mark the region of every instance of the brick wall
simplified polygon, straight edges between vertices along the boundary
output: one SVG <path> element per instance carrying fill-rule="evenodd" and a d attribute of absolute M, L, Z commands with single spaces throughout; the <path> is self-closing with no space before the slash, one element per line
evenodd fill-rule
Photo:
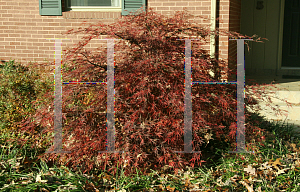
<path fill-rule="evenodd" d="M 241 6 L 241 1 L 239 0 L 231 0 L 230 3 L 230 7 L 229 12 L 230 10 L 229 23 L 229 30 L 231 31 L 240 32 L 240 24 Z M 236 66 L 237 58 L 237 42 L 235 41 L 229 41 L 228 53 L 229 65 L 233 65 L 234 67 L 232 68 L 236 69 L 237 65 Z M 236 80 L 236 75 L 234 75 L 229 79 Z"/>
<path fill-rule="evenodd" d="M 69 41 L 63 41 L 62 45 L 62 49 L 66 49 L 69 45 L 72 47 L 79 42 L 84 35 L 61 35 L 68 30 L 73 28 L 77 29 L 83 21 L 90 23 L 95 23 L 102 21 L 108 24 L 117 20 L 122 17 L 120 12 L 87 12 L 65 11 L 63 3 L 63 16 L 43 16 L 39 15 L 39 0 L 0 0 L 0 50 L 0 59 L 7 61 L 12 59 L 25 65 L 29 62 L 45 63 L 45 61 L 54 62 L 54 40 L 45 40 L 48 38 L 63 38 L 72 39 Z M 167 15 L 173 14 L 177 11 L 183 10 L 183 7 L 187 7 L 191 14 L 203 16 L 210 19 L 211 0 L 205 0 L 148 0 L 148 7 L 154 8 L 156 12 Z M 224 22 L 220 27 L 224 28 L 228 28 L 229 10 L 229 0 L 221 0 L 221 7 L 220 14 Z M 227 58 L 228 50 L 228 39 L 220 37 L 220 47 L 219 52 L 221 57 Z M 91 40 L 86 48 L 96 48 L 107 41 Z M 209 24 L 209 20 L 203 20 L 199 19 L 194 22 L 198 24 Z M 106 37 L 102 35 L 102 40 Z M 209 49 L 209 45 L 207 45 L 206 49 Z M 237 7 L 235 3 L 233 6 Z M 235 2 L 240 0 L 235 0 Z"/>
<path fill-rule="evenodd" d="M 194 24 L 197 24 L 210 25 L 211 9 L 211 0 L 170 0 L 165 2 L 160 0 L 149 0 L 149 7 L 153 7 L 156 12 L 160 14 L 167 15 L 171 15 L 175 14 L 176 11 L 183 11 L 183 7 L 184 9 L 186 7 L 189 12 L 194 15 L 204 17 L 202 18 L 190 19 L 188 20 Z M 209 50 L 210 48 L 209 44 L 204 47 L 204 49 Z"/>

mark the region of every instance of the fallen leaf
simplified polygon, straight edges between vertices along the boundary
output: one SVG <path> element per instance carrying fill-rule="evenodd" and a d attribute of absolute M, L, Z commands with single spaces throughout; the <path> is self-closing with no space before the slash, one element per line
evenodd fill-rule
<path fill-rule="evenodd" d="M 245 186 L 248 191 L 249 192 L 254 192 L 253 187 L 253 185 L 249 186 L 245 181 L 240 181 L 241 184 Z"/>
<path fill-rule="evenodd" d="M 252 175 L 256 175 L 255 168 L 252 168 L 251 164 L 250 166 L 249 164 L 247 168 L 244 168 L 244 172 L 245 171 L 250 174 Z"/>

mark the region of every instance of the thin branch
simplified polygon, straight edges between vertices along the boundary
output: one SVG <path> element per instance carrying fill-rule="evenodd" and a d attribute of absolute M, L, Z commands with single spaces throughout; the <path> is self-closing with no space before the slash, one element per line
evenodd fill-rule
<path fill-rule="evenodd" d="M 100 73 L 105 73 L 103 72 L 107 71 L 107 65 L 105 66 L 101 66 L 97 64 L 90 62 L 87 57 L 84 53 L 79 53 L 81 54 L 86 58 L 85 62 L 86 61 L 93 65 L 97 67 L 100 67 L 106 70 L 105 71 Z"/>
<path fill-rule="evenodd" d="M 118 34 L 116 33 L 113 34 L 116 35 L 116 36 L 121 38 L 121 39 L 130 41 L 132 45 L 133 44 L 137 44 L 135 45 L 139 46 L 140 49 L 142 49 L 142 48 L 136 40 L 132 38 L 124 38 Z"/>

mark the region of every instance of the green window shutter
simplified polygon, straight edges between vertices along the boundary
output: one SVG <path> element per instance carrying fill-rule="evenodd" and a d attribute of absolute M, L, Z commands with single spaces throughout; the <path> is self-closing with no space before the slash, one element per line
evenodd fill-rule
<path fill-rule="evenodd" d="M 39 9 L 40 15 L 47 15 L 58 16 L 62 16 L 62 8 L 61 1 L 63 0 L 39 0 Z"/>
<path fill-rule="evenodd" d="M 146 4 L 146 0 L 122 0 L 122 15 L 129 15 L 129 14 L 132 10 L 133 12 L 138 10 L 139 9 L 144 5 Z M 145 8 L 144 6 L 144 10 L 145 12 Z M 126 10 L 128 11 L 125 11 Z"/>

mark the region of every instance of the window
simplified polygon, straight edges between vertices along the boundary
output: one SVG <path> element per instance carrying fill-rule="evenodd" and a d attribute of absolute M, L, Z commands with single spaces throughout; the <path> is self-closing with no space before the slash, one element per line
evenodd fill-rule
<path fill-rule="evenodd" d="M 76 11 L 93 11 L 112 12 L 118 12 L 122 11 L 121 2 L 122 4 L 121 0 L 66 0 L 66 10 L 71 11 L 69 10 Z"/>
<path fill-rule="evenodd" d="M 62 1 L 64 1 L 66 11 L 94 11 L 117 12 L 121 12 L 122 15 L 128 15 L 130 11 L 131 12 L 135 12 L 136 11 L 144 5 L 144 11 L 146 11 L 145 6 L 146 8 L 146 0 L 39 0 L 39 9 L 40 15 L 57 16 L 62 16 Z"/>
<path fill-rule="evenodd" d="M 120 7 L 120 0 L 68 0 L 68 4 L 70 7 L 81 6 L 103 6 L 116 7 Z"/>

